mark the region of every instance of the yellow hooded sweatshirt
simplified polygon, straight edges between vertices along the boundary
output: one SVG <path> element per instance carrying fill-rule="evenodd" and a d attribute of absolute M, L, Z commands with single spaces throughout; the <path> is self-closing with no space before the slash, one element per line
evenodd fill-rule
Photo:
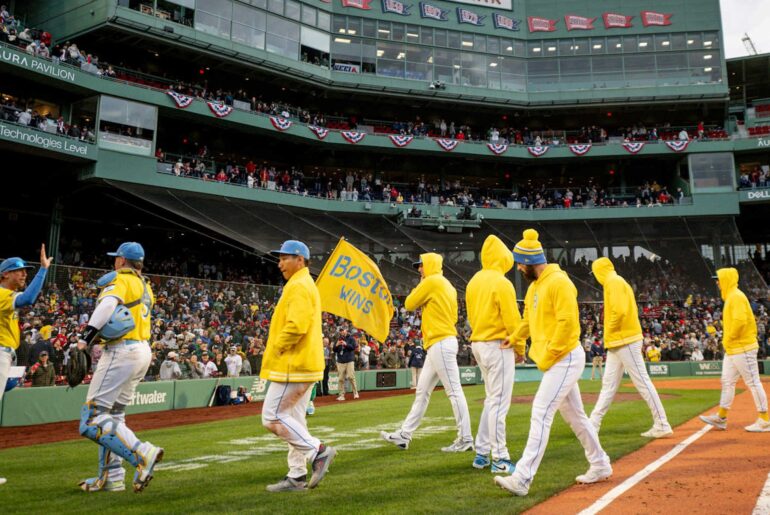
<path fill-rule="evenodd" d="M 556 264 L 548 264 L 536 281 L 531 283 L 526 294 L 523 318 L 517 330 L 509 337 L 512 341 L 525 340 L 531 336 L 531 343 L 528 355 L 537 365 L 540 370 L 546 371 L 579 345 L 580 332 L 579 313 L 576 288 L 566 273 Z"/>
<path fill-rule="evenodd" d="M 744 293 L 738 289 L 739 274 L 735 268 L 722 268 L 717 271 L 721 296 L 724 301 L 722 317 L 723 323 L 723 345 L 727 354 L 732 355 L 746 352 L 758 348 L 756 321 L 749 302 Z"/>
<path fill-rule="evenodd" d="M 617 274 L 611 261 L 603 256 L 592 263 L 592 271 L 597 281 L 603 286 L 604 294 L 604 345 L 607 349 L 619 347 L 642 340 L 643 336 L 638 314 L 638 309 L 633 290 L 623 277 Z"/>
<path fill-rule="evenodd" d="M 323 379 L 324 361 L 320 295 L 307 267 L 302 268 L 289 278 L 272 316 L 268 338 L 264 354 L 260 377 L 274 382 L 303 383 L 315 382 Z"/>
<path fill-rule="evenodd" d="M 475 342 L 504 339 L 515 331 L 521 320 L 516 298 L 515 289 L 511 281 L 504 276 L 513 267 L 513 254 L 497 236 L 489 235 L 482 246 L 481 255 L 482 269 L 471 278 L 466 289 L 466 305 L 469 323 L 472 329 L 471 340 Z M 516 353 L 523 355 L 525 350 L 525 341 L 519 341 L 515 346 Z"/>
<path fill-rule="evenodd" d="M 456 327 L 458 310 L 456 290 L 442 274 L 443 258 L 437 253 L 425 253 L 420 256 L 423 267 L 424 278 L 412 291 L 407 297 L 404 304 L 406 310 L 413 311 L 422 307 L 422 321 L 423 345 L 426 351 L 433 344 L 445 338 L 457 335 Z"/>

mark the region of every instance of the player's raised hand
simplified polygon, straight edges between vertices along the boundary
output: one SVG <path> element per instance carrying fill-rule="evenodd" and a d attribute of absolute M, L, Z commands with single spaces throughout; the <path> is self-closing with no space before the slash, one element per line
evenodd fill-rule
<path fill-rule="evenodd" d="M 48 269 L 51 264 L 53 260 L 53 257 L 47 257 L 46 253 L 45 244 L 42 244 L 40 254 L 40 259 L 41 267 L 45 269 Z"/>

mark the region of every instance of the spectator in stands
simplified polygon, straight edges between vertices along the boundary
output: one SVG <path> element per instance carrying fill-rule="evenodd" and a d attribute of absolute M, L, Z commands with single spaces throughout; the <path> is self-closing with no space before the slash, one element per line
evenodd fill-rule
<path fill-rule="evenodd" d="M 205 375 L 205 370 L 203 365 L 195 354 L 192 354 L 189 356 L 190 374 L 191 379 L 201 379 L 208 376 Z"/>
<path fill-rule="evenodd" d="M 215 363 L 210 360 L 208 352 L 201 355 L 201 362 L 203 373 L 202 378 L 218 377 L 218 369 Z"/>
<path fill-rule="evenodd" d="M 54 386 L 55 382 L 55 372 L 53 364 L 49 362 L 49 355 L 47 351 L 42 351 L 39 356 L 38 362 L 33 365 L 30 370 L 28 376 L 31 380 L 33 387 L 50 386 Z"/>
<path fill-rule="evenodd" d="M 178 356 L 176 352 L 171 351 L 167 354 L 166 359 L 161 363 L 159 376 L 160 380 L 176 380 L 182 378 L 182 372 L 178 362 L 177 363 Z"/>
<path fill-rule="evenodd" d="M 236 377 L 240 376 L 243 365 L 243 361 L 240 355 L 237 354 L 237 348 L 233 345 L 229 350 L 228 356 L 224 359 L 226 366 L 226 375 L 229 377 Z"/>
<path fill-rule="evenodd" d="M 689 139 L 689 135 L 686 129 L 684 128 L 682 128 L 678 135 L 678 139 L 681 141 L 688 141 Z"/>
<path fill-rule="evenodd" d="M 366 343 L 360 346 L 359 358 L 360 360 L 360 370 L 368 370 L 370 365 L 370 361 L 369 360 L 371 352 L 371 347 Z"/>

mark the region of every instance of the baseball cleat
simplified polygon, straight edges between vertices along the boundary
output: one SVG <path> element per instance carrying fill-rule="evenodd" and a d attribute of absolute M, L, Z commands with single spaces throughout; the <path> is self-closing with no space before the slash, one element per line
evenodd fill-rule
<path fill-rule="evenodd" d="M 604 467 L 597 467 L 591 466 L 586 473 L 576 477 L 576 482 L 582 484 L 590 484 L 595 483 L 609 479 L 611 477 L 613 472 L 612 467 L 608 465 Z"/>
<path fill-rule="evenodd" d="M 335 399 L 338 401 L 344 401 L 346 400 L 344 394 L 340 395 Z"/>
<path fill-rule="evenodd" d="M 394 445 L 403 450 L 407 450 L 411 441 L 402 436 L 400 432 L 388 433 L 384 431 L 381 431 L 380 435 L 382 439 Z"/>
<path fill-rule="evenodd" d="M 291 478 L 287 476 L 277 483 L 269 485 L 265 488 L 269 492 L 303 491 L 307 490 L 307 484 L 303 475 L 303 479 L 296 478 Z"/>
<path fill-rule="evenodd" d="M 353 398 L 354 399 L 359 399 L 360 397 L 359 393 L 355 392 L 357 393 L 354 393 Z"/>
<path fill-rule="evenodd" d="M 706 415 L 708 416 L 701 415 L 699 418 L 704 422 L 717 428 L 721 430 L 726 430 L 727 428 L 726 424 L 727 420 L 726 418 L 722 418 L 715 414 L 716 415 Z"/>
<path fill-rule="evenodd" d="M 318 452 L 311 465 L 312 471 L 312 475 L 307 487 L 311 489 L 315 488 L 325 476 L 329 467 L 337 453 L 335 448 L 322 444 Z"/>
<path fill-rule="evenodd" d="M 153 477 L 153 470 L 155 466 L 162 461 L 164 451 L 162 448 L 147 444 L 150 448 L 148 452 L 144 453 L 138 453 L 142 461 L 140 465 L 138 465 L 134 476 L 133 485 L 133 489 L 135 493 L 141 492 L 146 488 Z"/>
<path fill-rule="evenodd" d="M 471 441 L 465 441 L 457 439 L 449 446 L 444 447 L 441 449 L 443 452 L 447 452 L 456 453 L 469 451 L 474 449 L 473 442 Z"/>
<path fill-rule="evenodd" d="M 673 431 L 671 427 L 666 427 L 662 428 L 654 426 L 651 429 L 645 432 L 641 433 L 641 437 L 654 438 L 665 438 L 673 435 Z"/>
<path fill-rule="evenodd" d="M 472 466 L 477 469 L 483 469 L 489 466 L 491 462 L 489 457 L 481 454 L 476 454 L 476 455 L 473 461 Z"/>
<path fill-rule="evenodd" d="M 491 472 L 494 474 L 504 473 L 508 474 L 512 474 L 515 470 L 515 466 L 510 460 L 504 459 L 494 460 L 491 467 Z"/>
<path fill-rule="evenodd" d="M 125 491 L 126 487 L 124 481 L 113 481 L 109 480 L 101 481 L 98 477 L 94 477 L 81 481 L 78 485 L 84 492 L 118 492 Z"/>
<path fill-rule="evenodd" d="M 745 427 L 745 430 L 749 432 L 770 432 L 770 422 L 759 418 L 754 423 L 750 425 Z"/>
<path fill-rule="evenodd" d="M 515 474 L 508 476 L 496 476 L 494 479 L 495 484 L 513 494 L 517 496 L 525 496 L 528 494 L 529 488 L 524 482 L 517 478 Z"/>

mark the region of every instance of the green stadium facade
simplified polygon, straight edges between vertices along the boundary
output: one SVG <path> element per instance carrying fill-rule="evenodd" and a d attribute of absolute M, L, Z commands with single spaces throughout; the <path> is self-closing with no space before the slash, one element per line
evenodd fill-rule
<path fill-rule="evenodd" d="M 767 55 L 726 61 L 718 0 L 618 0 L 591 2 L 584 0 L 330 0 L 74 0 L 70 2 L 14 1 L 8 5 L 22 24 L 51 33 L 54 45 L 72 41 L 112 67 L 109 74 L 88 60 L 76 66 L 30 53 L 22 45 L 0 45 L 3 103 L 24 98 L 54 119 L 93 126 L 93 138 L 75 138 L 0 119 L 0 142 L 10 197 L 3 207 L 7 235 L 0 254 L 14 253 L 42 234 L 56 250 L 60 240 L 119 234 L 140 238 L 144 231 L 175 232 L 186 226 L 254 253 L 265 253 L 289 237 L 309 242 L 317 271 L 342 235 L 375 257 L 398 292 L 415 282 L 407 261 L 421 252 L 434 250 L 447 256 L 447 275 L 464 283 L 478 267 L 478 251 L 485 235 L 496 234 L 512 246 L 526 226 L 538 227 L 551 259 L 570 265 L 605 254 L 666 259 L 690 264 L 693 280 L 705 284 L 716 266 L 740 262 L 756 249 L 764 256 L 770 232 L 765 225 L 770 188 L 739 189 L 741 172 L 770 164 L 770 81 Z M 370 174 L 375 181 L 406 185 L 424 180 L 469 185 L 496 197 L 495 208 L 448 206 L 436 196 L 423 202 L 346 201 L 176 176 L 173 163 L 202 140 L 213 150 L 205 159 L 215 171 L 234 156 L 301 168 L 308 179 L 321 170 Z M 335 130 L 316 127 L 292 113 L 254 113 L 252 104 L 237 99 L 225 105 L 169 90 L 182 82 L 212 84 L 214 88 L 258 90 L 267 99 L 284 98 L 313 112 L 335 113 Z M 474 126 L 477 133 L 499 125 L 526 127 L 548 142 L 510 143 L 485 138 L 475 141 L 397 133 L 390 122 L 419 116 L 437 127 L 440 118 Z M 567 188 L 596 183 L 618 199 L 614 207 L 524 209 L 515 193 L 534 183 L 546 188 Z M 670 139 L 630 138 L 611 134 L 600 142 L 581 139 L 582 127 L 657 126 Z M 682 194 L 673 204 L 637 208 L 633 201 L 645 182 L 656 182 Z M 689 133 L 687 142 L 678 140 L 680 130 Z"/>

